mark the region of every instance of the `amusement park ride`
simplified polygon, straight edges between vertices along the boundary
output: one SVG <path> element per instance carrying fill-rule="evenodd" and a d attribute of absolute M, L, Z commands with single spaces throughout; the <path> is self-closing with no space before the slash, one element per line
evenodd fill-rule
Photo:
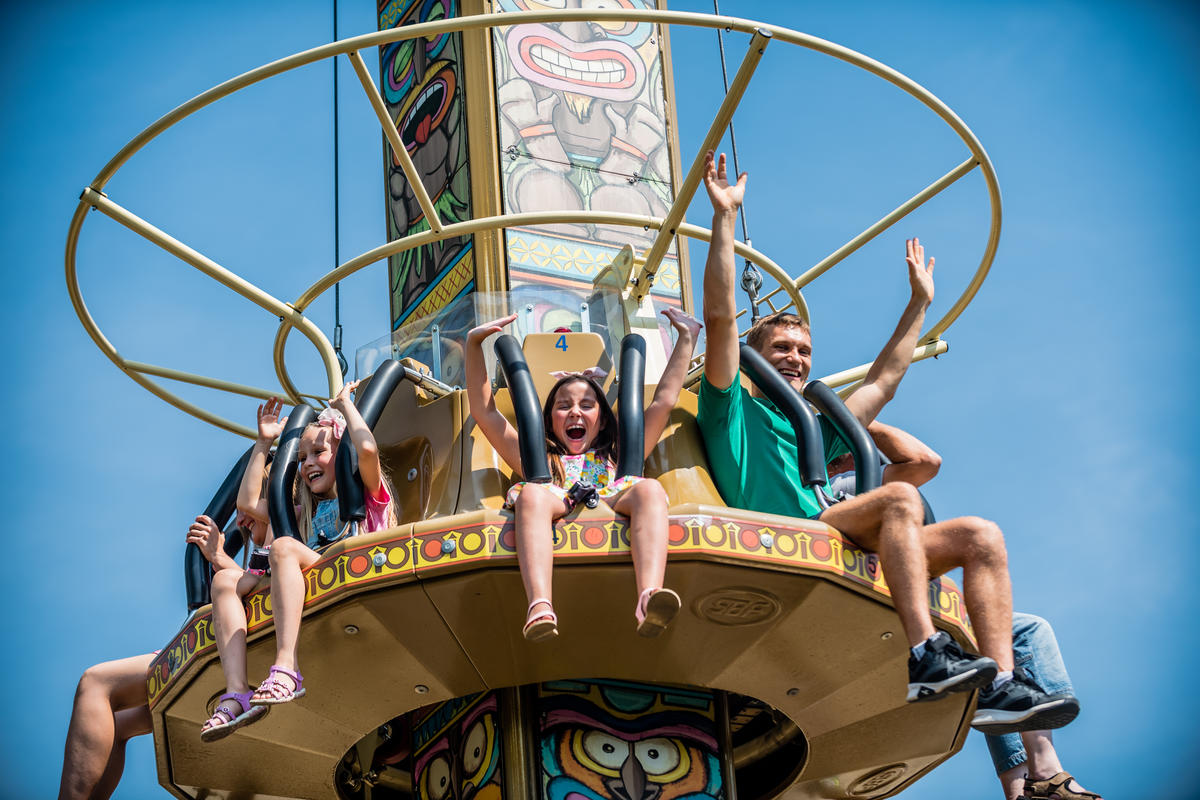
<path fill-rule="evenodd" d="M 659 640 L 636 637 L 625 603 L 632 590 L 627 522 L 603 504 L 568 514 L 556 527 L 556 607 L 565 624 L 558 640 L 532 645 L 519 634 L 524 605 L 510 514 L 501 503 L 513 477 L 474 425 L 462 389 L 462 342 L 477 322 L 513 312 L 523 352 L 495 372 L 497 401 L 509 415 L 529 402 L 540 408 L 552 370 L 618 364 L 606 386 L 623 414 L 651 391 L 671 346 L 655 313 L 666 303 L 692 309 L 686 241 L 710 236 L 683 216 L 701 181 L 704 152 L 718 145 L 754 72 L 771 48 L 799 45 L 878 75 L 919 100 L 957 133 L 969 153 L 962 163 L 795 279 L 745 243 L 735 250 L 779 286 L 754 298 L 759 304 L 808 316 L 802 288 L 963 175 L 979 168 L 990 196 L 992 223 L 979 270 L 949 312 L 923 335 L 913 360 L 946 352 L 942 335 L 975 295 L 990 266 L 999 236 L 999 191 L 990 161 L 972 132 L 930 92 L 885 65 L 830 42 L 761 22 L 671 11 L 625 0 L 619 8 L 583 9 L 534 0 L 380 0 L 378 31 L 289 56 L 218 85 L 167 114 L 128 143 L 84 190 L 69 231 L 65 270 L 77 314 L 100 349 L 137 383 L 191 415 L 253 440 L 255 432 L 177 397 L 162 378 L 256 398 L 283 396 L 298 407 L 280 445 L 285 465 L 305 407 L 337 394 L 343 380 L 336 349 L 304 311 L 338 281 L 383 259 L 389 261 L 392 333 L 358 351 L 359 398 L 401 502 L 398 527 L 337 542 L 310 571 L 300 644 L 310 695 L 217 743 L 201 744 L 199 733 L 224 685 L 210 622 L 207 564 L 192 545 L 185 560 L 190 617 L 160 653 L 147 676 L 159 780 L 175 797 L 574 800 L 875 798 L 895 795 L 957 751 L 968 731 L 975 698 L 964 693 L 930 705 L 905 703 L 906 644 L 877 560 L 822 523 L 727 508 L 713 485 L 695 424 L 697 396 L 685 390 L 644 471 L 660 480 L 670 499 L 668 582 L 684 599 L 684 610 Z M 384 131 L 389 242 L 343 263 L 290 302 L 277 299 L 130 212 L 103 189 L 149 141 L 198 110 L 255 83 L 320 60 L 344 58 L 351 64 Z M 278 389 L 261 389 L 126 359 L 99 330 L 80 293 L 75 255 L 82 225 L 94 208 L 281 319 L 273 348 Z M 669 39 L 672 25 L 748 34 L 749 44 L 698 152 L 679 154 Z M 247 598 L 249 672 L 265 675 L 274 649 L 269 578 Z M 930 583 L 929 600 L 935 623 L 970 650 L 975 644 L 958 587 L 945 577 Z M 302 393 L 289 375 L 283 352 L 293 329 L 311 341 L 325 366 L 327 385 Z M 207 512 L 223 526 L 229 521 L 244 460 L 235 465 Z M 338 456 L 342 517 L 356 514 L 350 450 Z M 864 364 L 823 379 L 847 394 L 867 372 Z M 644 362 L 619 358 L 627 334 L 644 338 Z M 290 469 L 272 470 L 282 492 Z"/>

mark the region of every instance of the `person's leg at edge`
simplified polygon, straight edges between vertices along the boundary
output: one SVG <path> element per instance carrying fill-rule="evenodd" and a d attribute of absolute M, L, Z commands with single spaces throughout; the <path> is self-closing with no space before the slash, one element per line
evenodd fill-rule
<path fill-rule="evenodd" d="M 1021 734 L 1012 733 L 1001 735 L 989 735 L 985 737 L 992 760 L 1006 800 L 1014 800 L 1022 794 L 1027 768 L 1026 763 L 1027 757 Z"/>
<path fill-rule="evenodd" d="M 527 604 L 538 598 L 552 601 L 553 533 L 553 523 L 567 512 L 563 499 L 538 484 L 526 483 L 522 488 L 514 507 L 514 524 L 519 567 L 525 590 Z M 533 611 L 552 611 L 543 604 Z M 540 616 L 529 616 L 527 622 L 537 620 Z"/>
<path fill-rule="evenodd" d="M 965 602 L 982 654 L 995 660 L 1001 672 L 1013 670 L 1011 584 L 1008 571 L 1006 549 L 1001 531 L 995 524 L 977 517 L 962 517 L 924 527 L 925 550 L 928 558 L 928 573 L 932 576 L 939 576 L 956 567 L 963 567 L 963 591 Z"/>
<path fill-rule="evenodd" d="M 850 538 L 856 545 L 877 554 L 910 646 L 915 647 L 935 633 L 928 606 L 928 568 L 922 533 L 924 510 L 918 491 L 908 483 L 894 482 L 838 503 L 821 514 L 819 519 Z"/>
<path fill-rule="evenodd" d="M 668 500 L 665 491 L 657 480 L 646 479 L 636 483 L 621 493 L 612 505 L 615 512 L 630 517 L 630 543 L 638 597 L 646 590 L 663 588 L 667 554 L 668 524 L 667 518 Z"/>
<path fill-rule="evenodd" d="M 155 654 L 145 654 L 95 665 L 85 671 L 78 684 L 64 751 L 64 759 L 59 798 L 88 798 L 92 795 L 106 771 L 116 742 L 116 713 L 126 709 L 133 709 L 147 704 L 146 674 Z"/>
<path fill-rule="evenodd" d="M 103 774 L 91 794 L 91 800 L 108 800 L 115 791 L 122 776 L 125 763 L 126 744 L 132 737 L 152 733 L 151 715 L 148 706 L 140 706 L 119 711 L 114 715 L 115 733 L 115 740 Z"/>
<path fill-rule="evenodd" d="M 1052 625 L 1037 615 L 1013 612 L 1013 648 L 1015 663 L 1026 671 L 1040 687 L 1050 694 L 1075 695 Z M 1033 731 L 1020 734 L 1021 755 L 1025 756 L 1017 766 L 1002 772 L 997 761 L 999 776 L 1008 798 L 1014 798 L 1023 792 L 1025 778 L 1044 780 L 1053 777 L 1064 770 L 1054 745 L 1051 731 Z M 1087 791 L 1076 779 L 1066 787 L 1074 791 Z M 992 738 L 1011 739 L 1017 735 L 1005 737 L 989 737 L 989 748 Z"/>
<path fill-rule="evenodd" d="M 294 538 L 280 536 L 272 542 L 269 556 L 272 579 L 271 590 L 271 600 L 276 632 L 276 645 L 277 649 L 274 665 L 298 674 L 298 638 L 306 589 L 303 573 L 319 559 L 318 554 Z M 276 672 L 276 680 L 292 684 L 291 678 Z"/>

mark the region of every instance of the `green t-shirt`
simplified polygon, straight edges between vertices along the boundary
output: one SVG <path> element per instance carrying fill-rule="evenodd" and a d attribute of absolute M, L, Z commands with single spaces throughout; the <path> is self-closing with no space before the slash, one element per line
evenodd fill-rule
<path fill-rule="evenodd" d="M 787 418 L 769 399 L 752 396 L 737 379 L 727 390 L 718 390 L 704 377 L 700 384 L 698 422 L 705 445 L 712 476 L 719 491 L 730 506 L 760 512 L 807 518 L 815 517 L 823 511 L 812 491 L 804 487 L 800 475 L 796 434 Z M 818 416 L 825 449 L 824 464 L 848 451 L 847 444 L 823 416 Z"/>

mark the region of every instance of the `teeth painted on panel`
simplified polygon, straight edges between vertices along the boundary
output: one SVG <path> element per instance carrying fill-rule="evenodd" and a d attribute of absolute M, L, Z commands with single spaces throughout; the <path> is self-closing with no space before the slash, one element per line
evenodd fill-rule
<path fill-rule="evenodd" d="M 587 60 L 574 58 L 567 54 L 541 45 L 536 45 L 529 50 L 532 61 L 540 68 L 559 77 L 564 77 L 574 80 L 590 79 L 602 83 L 616 83 L 624 77 L 624 70 L 621 62 L 614 59 Z"/>

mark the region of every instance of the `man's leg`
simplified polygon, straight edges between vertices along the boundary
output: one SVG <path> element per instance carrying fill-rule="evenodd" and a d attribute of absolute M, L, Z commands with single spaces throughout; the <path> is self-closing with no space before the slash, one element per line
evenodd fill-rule
<path fill-rule="evenodd" d="M 909 702 L 937 699 L 950 692 L 969 691 L 989 683 L 998 669 L 992 658 L 967 656 L 947 634 L 935 632 L 928 608 L 929 571 L 926 554 L 923 504 L 916 489 L 908 483 L 896 482 L 844 501 L 825 511 L 819 519 L 839 530 L 859 546 L 877 553 L 910 646 L 908 697 Z"/>
<path fill-rule="evenodd" d="M 850 538 L 859 547 L 877 553 L 897 612 L 901 619 L 910 647 L 915 647 L 935 633 L 928 606 L 928 571 L 922 534 L 923 508 L 917 490 L 908 483 L 897 482 L 887 484 L 865 494 L 847 499 L 833 506 L 820 515 L 819 519 Z"/>
<path fill-rule="evenodd" d="M 1012 617 L 1011 584 L 1008 571 L 1006 550 L 1001 532 L 995 524 L 977 517 L 962 517 L 926 526 L 924 530 L 925 551 L 928 558 L 928 574 L 937 577 L 957 567 L 963 567 L 963 590 L 966 606 L 982 653 L 994 659 L 1002 671 L 1013 670 L 1012 645 Z"/>

